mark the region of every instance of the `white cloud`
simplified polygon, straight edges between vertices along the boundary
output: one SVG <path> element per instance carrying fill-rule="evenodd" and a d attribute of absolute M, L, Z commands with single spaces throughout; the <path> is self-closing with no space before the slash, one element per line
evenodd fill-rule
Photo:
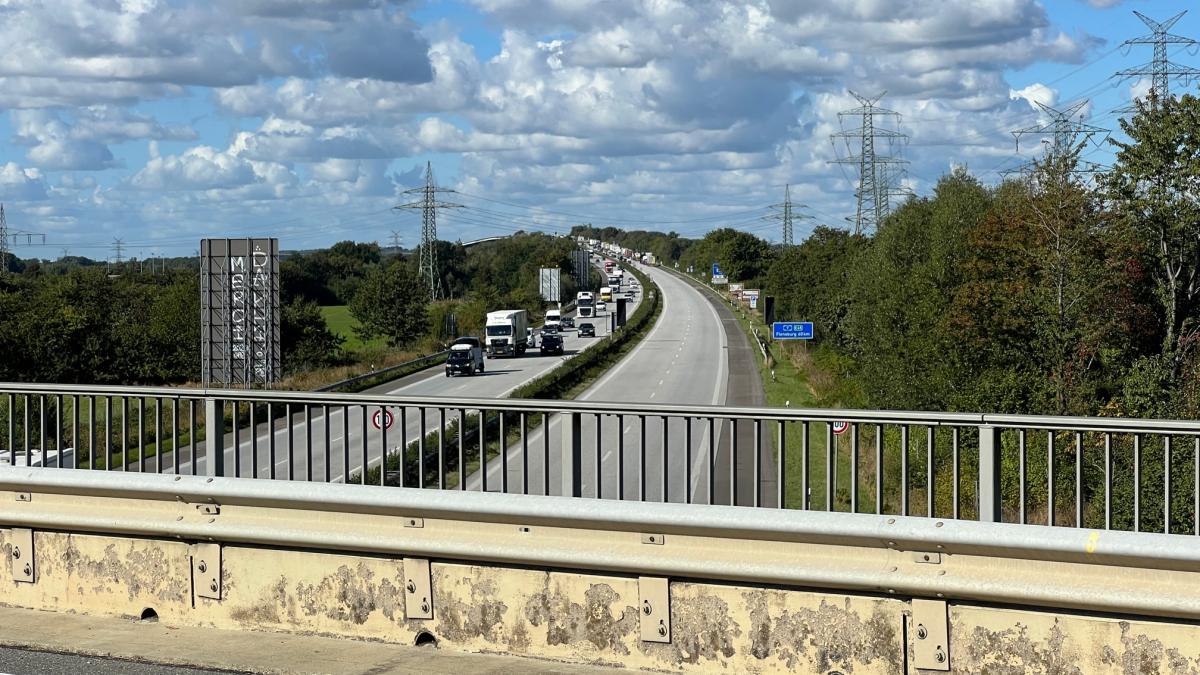
<path fill-rule="evenodd" d="M 44 178 L 38 170 L 33 168 L 22 168 L 13 161 L 0 165 L 0 199 L 19 202 L 26 201 L 36 201 L 46 199 L 47 195 L 47 190 Z"/>
<path fill-rule="evenodd" d="M 251 161 L 238 155 L 236 147 L 223 151 L 207 146 L 194 146 L 178 155 L 152 156 L 141 170 L 131 178 L 131 182 L 134 187 L 145 190 L 192 191 L 241 190 L 256 186 L 269 188 L 265 194 L 282 196 L 282 191 L 295 182 L 295 177 L 287 168 L 275 163 Z M 253 190 L 257 195 L 261 190 Z"/>
<path fill-rule="evenodd" d="M 14 143 L 29 147 L 27 157 L 35 166 L 52 170 L 102 170 L 118 166 L 107 144 L 144 139 L 191 140 L 196 136 L 192 129 L 161 125 L 151 118 L 111 106 L 103 105 L 84 108 L 73 111 L 70 119 L 65 120 L 58 112 L 45 109 L 11 111 L 14 130 Z"/>
<path fill-rule="evenodd" d="M 1040 103 L 1051 107 L 1056 104 L 1058 97 L 1057 91 L 1041 83 L 1034 83 L 1020 90 L 1016 90 L 1010 91 L 1010 99 L 1021 99 L 1028 101 L 1032 110 L 1038 110 L 1036 103 Z"/>
<path fill-rule="evenodd" d="M 499 54 L 484 58 L 460 34 L 454 14 L 421 27 L 408 14 L 416 2 L 383 0 L 63 0 L 52 8 L 30 0 L 0 0 L 0 31 L 11 56 L 0 64 L 0 107 L 10 110 L 17 164 L 4 168 L 27 194 L 48 196 L 62 217 L 123 227 L 168 220 L 183 233 L 204 232 L 216 222 L 259 225 L 292 220 L 312 225 L 321 208 L 385 210 L 411 177 L 392 174 L 395 164 L 422 166 L 426 156 L 461 156 L 460 185 L 464 192 L 646 218 L 739 211 L 730 204 L 778 202 L 784 182 L 819 209 L 844 212 L 853 183 L 830 161 L 838 156 L 828 136 L 841 129 L 838 113 L 858 105 L 845 91 L 890 92 L 882 104 L 903 113 L 911 182 L 924 190 L 956 161 L 986 173 L 1014 157 L 1011 130 L 1039 123 L 1031 102 L 1055 103 L 1060 95 L 1047 85 L 1009 80 L 1032 63 L 1084 61 L 1102 41 L 1068 26 L 1054 26 L 1037 0 L 470 0 L 497 34 Z M 169 119 L 194 119 L 189 126 L 171 126 L 146 113 Z M 64 172 L 47 188 L 41 171 Z M 472 226 L 450 213 L 448 228 Z"/>

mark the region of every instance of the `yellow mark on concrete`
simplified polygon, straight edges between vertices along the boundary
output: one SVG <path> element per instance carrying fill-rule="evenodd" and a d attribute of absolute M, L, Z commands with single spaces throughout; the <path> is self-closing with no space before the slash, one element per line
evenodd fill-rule
<path fill-rule="evenodd" d="M 1100 538 L 1100 533 L 1097 531 L 1093 531 L 1089 536 L 1085 548 L 1086 552 L 1090 554 L 1096 550 L 1098 542 Z"/>

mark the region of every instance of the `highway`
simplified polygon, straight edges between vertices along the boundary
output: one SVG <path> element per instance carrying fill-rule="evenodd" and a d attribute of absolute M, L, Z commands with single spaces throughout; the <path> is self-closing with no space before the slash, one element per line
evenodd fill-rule
<path fill-rule="evenodd" d="M 664 309 L 654 327 L 634 350 L 576 400 L 619 403 L 725 405 L 730 389 L 729 333 L 716 303 L 681 278 L 662 269 L 650 267 L 642 269 L 663 291 Z M 710 462 L 716 463 L 714 499 L 728 499 L 729 456 L 728 427 L 718 422 L 710 429 L 706 419 L 672 420 L 667 424 L 667 439 L 663 442 L 664 423 L 661 417 L 640 418 L 605 416 L 600 422 L 600 440 L 597 446 L 595 416 L 582 416 L 582 495 L 630 499 L 662 500 L 664 471 L 667 482 L 667 501 L 709 501 Z M 553 494 L 559 493 L 562 462 L 556 451 L 563 431 L 561 419 L 550 422 L 550 480 Z M 509 448 L 508 490 L 516 491 L 522 477 L 521 447 Z M 529 460 L 530 484 L 542 485 L 544 462 L 540 452 L 532 452 Z M 497 458 L 489 464 L 488 490 L 502 490 L 502 465 Z M 533 449 L 543 446 L 542 429 L 531 432 L 528 443 Z M 598 484 L 594 479 L 598 446 L 602 470 Z M 479 476 L 472 476 L 467 488 L 479 489 Z M 746 465 L 739 451 L 739 472 Z M 710 433 L 719 439 L 714 450 Z M 739 476 L 739 483 L 754 476 Z M 692 426 L 689 444 L 687 425 Z"/>
<path fill-rule="evenodd" d="M 377 408 L 365 412 L 361 406 L 324 409 L 315 406 L 309 413 L 309 421 L 293 405 L 293 421 L 289 431 L 281 409 L 274 412 L 279 418 L 274 426 L 275 456 L 275 477 L 305 480 L 311 476 L 313 480 L 341 482 L 347 474 L 353 477 L 363 465 L 363 429 L 367 429 L 367 467 L 378 466 L 384 444 L 391 452 L 439 428 L 441 421 L 436 410 L 428 411 L 422 423 L 420 409 L 391 408 L 393 426 L 385 433 L 373 424 Z M 484 373 L 446 378 L 440 365 L 370 390 L 373 394 L 425 397 L 505 398 L 518 387 L 552 370 L 564 359 L 600 343 L 609 334 L 608 323 L 611 311 L 591 320 L 596 330 L 596 338 L 580 338 L 574 329 L 563 330 L 565 355 L 542 356 L 536 347 L 521 357 L 487 358 Z M 243 419 L 236 445 L 232 433 L 226 434 L 225 475 L 269 477 L 272 463 L 270 453 L 271 433 L 263 422 L 256 424 L 256 434 L 251 434 Z M 181 455 L 181 472 L 190 473 L 190 458 Z M 631 315 L 642 299 L 639 293 L 626 309 Z M 203 454 L 197 466 L 199 474 L 207 471 Z M 447 422 L 456 420 L 456 411 L 448 411 Z M 173 464 L 169 456 L 163 458 L 164 467 Z M 289 442 L 293 450 L 293 462 L 288 457 Z"/>

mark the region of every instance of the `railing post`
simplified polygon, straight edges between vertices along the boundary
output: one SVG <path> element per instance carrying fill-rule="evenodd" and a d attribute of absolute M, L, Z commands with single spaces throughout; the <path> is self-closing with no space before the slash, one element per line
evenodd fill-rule
<path fill-rule="evenodd" d="M 979 433 L 979 451 L 978 512 L 980 522 L 1002 522 L 1000 475 L 1001 471 L 1000 453 L 1001 447 L 1001 428 L 990 425 L 980 425 L 978 429 Z"/>
<path fill-rule="evenodd" d="M 582 497 L 582 442 L 581 413 L 565 413 L 560 415 L 562 435 L 561 454 L 561 496 Z"/>
<path fill-rule="evenodd" d="M 206 472 L 208 476 L 218 477 L 224 475 L 224 401 L 216 398 L 205 398 Z M 193 463 L 198 462 L 197 457 L 192 457 Z"/>

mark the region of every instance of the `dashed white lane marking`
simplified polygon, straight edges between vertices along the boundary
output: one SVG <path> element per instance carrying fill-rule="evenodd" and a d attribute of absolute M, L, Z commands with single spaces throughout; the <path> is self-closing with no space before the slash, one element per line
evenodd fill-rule
<path fill-rule="evenodd" d="M 660 387 L 664 382 L 664 380 L 660 379 L 660 382 L 659 380 L 658 384 Z"/>
<path fill-rule="evenodd" d="M 656 392 L 651 392 L 649 398 L 654 398 Z"/>

